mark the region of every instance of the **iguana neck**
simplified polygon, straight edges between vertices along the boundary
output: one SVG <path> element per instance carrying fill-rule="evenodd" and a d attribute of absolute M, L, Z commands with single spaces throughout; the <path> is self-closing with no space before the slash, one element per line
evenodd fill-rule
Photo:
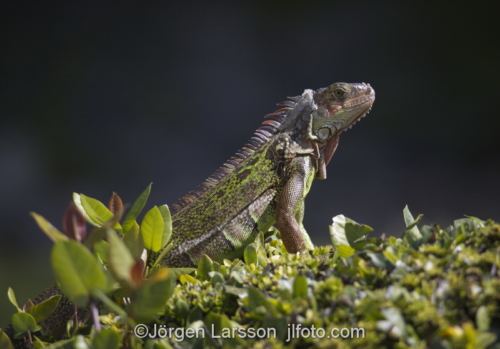
<path fill-rule="evenodd" d="M 306 90 L 303 95 L 294 97 L 289 97 L 290 100 L 276 104 L 282 108 L 265 116 L 266 120 L 262 124 L 255 132 L 253 137 L 237 152 L 200 185 L 172 205 L 171 211 L 173 216 L 196 201 L 199 197 L 222 181 L 226 177 L 241 169 L 242 163 L 251 156 L 262 149 L 270 146 L 275 140 L 277 135 L 297 131 L 296 127 L 304 127 L 302 124 L 296 125 L 287 122 L 290 115 L 293 119 L 298 115 L 306 114 L 310 111 L 314 104 L 311 90 Z"/>

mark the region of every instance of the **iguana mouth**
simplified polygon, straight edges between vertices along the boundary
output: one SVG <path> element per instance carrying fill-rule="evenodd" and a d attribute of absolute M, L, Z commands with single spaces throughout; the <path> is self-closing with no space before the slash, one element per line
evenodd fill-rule
<path fill-rule="evenodd" d="M 364 95 L 357 98 L 349 101 L 344 104 L 343 108 L 348 110 L 357 108 L 361 105 L 369 103 L 369 105 L 372 105 L 374 100 L 375 95 L 374 97 L 373 89 L 370 89 L 370 94 Z"/>
<path fill-rule="evenodd" d="M 370 112 L 372 105 L 372 104 L 365 110 L 366 111 L 362 113 L 350 123 L 341 129 L 340 131 L 347 131 L 347 130 L 352 128 L 352 126 L 363 118 Z"/>
<path fill-rule="evenodd" d="M 366 104 L 367 106 L 361 114 L 358 117 L 354 118 L 351 122 L 341 129 L 341 131 L 346 131 L 349 129 L 362 118 L 366 116 L 370 111 L 372 107 L 373 103 L 375 99 L 375 94 L 373 88 L 368 84 L 364 85 L 365 89 L 364 91 L 365 94 L 353 100 L 349 101 L 349 104 L 344 105 L 344 109 L 348 110 L 357 109 L 361 107 L 362 105 Z"/>

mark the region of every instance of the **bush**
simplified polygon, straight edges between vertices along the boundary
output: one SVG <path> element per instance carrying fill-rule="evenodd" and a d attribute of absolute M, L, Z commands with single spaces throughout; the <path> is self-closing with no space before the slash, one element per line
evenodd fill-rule
<path fill-rule="evenodd" d="M 74 203 L 65 214 L 64 235 L 39 215 L 33 214 L 42 229 L 55 243 L 51 258 L 59 288 L 54 286 L 34 302 L 28 301 L 22 308 L 18 305 L 13 291 L 9 288 L 8 297 L 17 309 L 10 326 L 0 333 L 0 348 L 12 348 L 10 336 L 17 347 L 86 348 L 233 348 L 410 348 L 500 348 L 500 294 L 500 224 L 471 217 L 456 220 L 452 226 L 442 230 L 438 225 L 417 227 L 421 216 L 414 219 L 406 207 L 404 211 L 406 230 L 402 237 L 374 238 L 366 237 L 372 229 L 342 216 L 335 216 L 330 229 L 333 246 L 322 246 L 303 254 L 287 254 L 275 228 L 261 234 L 245 249 L 243 259 L 217 263 L 204 256 L 196 268 L 163 268 L 158 261 L 170 249 L 171 219 L 167 206 L 154 207 L 146 213 L 140 225 L 135 222 L 149 195 L 149 186 L 141 195 L 120 225 L 123 206 L 115 193 L 107 207 L 98 201 L 80 194 L 74 194 Z M 85 221 L 95 227 L 88 235 Z M 79 311 L 74 316 L 75 303 Z"/>

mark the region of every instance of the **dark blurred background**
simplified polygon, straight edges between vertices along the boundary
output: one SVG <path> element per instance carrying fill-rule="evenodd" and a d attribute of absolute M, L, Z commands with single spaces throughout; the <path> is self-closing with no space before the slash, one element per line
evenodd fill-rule
<path fill-rule="evenodd" d="M 75 190 L 106 202 L 114 190 L 130 204 L 150 182 L 155 182 L 148 206 L 173 203 L 206 178 L 248 141 L 266 113 L 276 110 L 275 104 L 308 88 L 316 89 L 338 81 L 371 83 L 378 96 L 371 114 L 342 136 L 340 145 L 328 169 L 328 180 L 316 181 L 307 200 L 305 224 L 316 245 L 329 243 L 328 226 L 333 216 L 341 213 L 357 221 L 371 225 L 377 234 L 400 235 L 404 228 L 402 210 L 407 203 L 414 214 L 425 213 L 424 223 L 446 226 L 464 214 L 500 220 L 500 185 L 498 88 L 499 74 L 498 13 L 491 3 L 374 1 L 286 2 L 255 2 L 116 5 L 67 3 L 60 5 L 13 3 L 1 5 L 0 164 L 0 326 L 4 325 L 15 310 L 7 301 L 7 287 L 14 287 L 20 304 L 53 282 L 49 256 L 51 244 L 28 214 L 34 210 L 61 228 L 61 218 Z"/>

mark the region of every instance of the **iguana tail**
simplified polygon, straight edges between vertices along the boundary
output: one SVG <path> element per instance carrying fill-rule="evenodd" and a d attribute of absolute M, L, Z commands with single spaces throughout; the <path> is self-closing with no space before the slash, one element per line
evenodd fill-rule
<path fill-rule="evenodd" d="M 37 324 L 42 327 L 42 334 L 52 336 L 55 338 L 61 338 L 66 330 L 66 324 L 69 319 L 77 314 L 77 320 L 81 321 L 87 317 L 88 311 L 84 309 L 76 309 L 75 305 L 66 297 L 56 284 L 54 284 L 48 288 L 33 301 L 34 304 L 38 304 L 56 295 L 62 295 L 57 306 L 51 315 L 47 318 L 39 323 Z M 12 325 L 8 325 L 4 331 L 11 340 L 16 349 L 25 349 L 29 348 L 27 338 L 14 338 L 15 332 Z"/>

